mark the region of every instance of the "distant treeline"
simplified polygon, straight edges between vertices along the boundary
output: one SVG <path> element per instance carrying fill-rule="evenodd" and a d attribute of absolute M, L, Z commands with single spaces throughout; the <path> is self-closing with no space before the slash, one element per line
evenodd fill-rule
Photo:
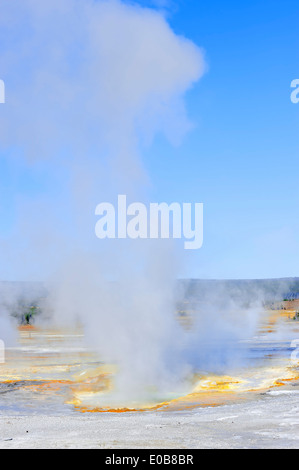
<path fill-rule="evenodd" d="M 176 292 L 177 298 L 177 310 L 183 313 L 188 310 L 197 310 L 199 305 L 210 304 L 221 307 L 230 302 L 234 302 L 238 306 L 247 308 L 253 304 L 260 303 L 269 304 L 299 298 L 299 278 L 283 278 L 281 279 L 245 280 L 214 280 L 184 279 L 178 280 Z M 42 283 L 0 282 L 0 314 L 5 311 L 17 319 L 19 323 L 23 323 L 28 324 L 34 322 L 38 315 L 44 314 L 41 307 L 44 298 L 49 294 Z"/>
<path fill-rule="evenodd" d="M 268 279 L 246 280 L 211 280 L 189 279 L 179 280 L 179 290 L 184 299 L 203 300 L 207 300 L 210 298 L 222 296 L 230 298 L 237 301 L 248 301 L 261 300 L 265 302 L 270 302 L 294 299 L 299 297 L 299 278 L 282 278 L 280 279 Z"/>

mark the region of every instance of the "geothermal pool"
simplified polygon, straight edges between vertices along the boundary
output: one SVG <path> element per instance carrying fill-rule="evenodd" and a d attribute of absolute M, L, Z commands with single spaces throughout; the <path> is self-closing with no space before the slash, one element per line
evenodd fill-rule
<path fill-rule="evenodd" d="M 206 407 L 215 407 L 232 403 L 246 402 L 257 399 L 264 393 L 274 393 L 278 390 L 283 391 L 283 387 L 296 387 L 299 383 L 299 364 L 297 360 L 295 339 L 299 338 L 299 322 L 292 319 L 294 311 L 279 310 L 266 312 L 255 337 L 239 343 L 240 353 L 247 356 L 241 367 L 222 374 L 207 370 L 193 371 L 184 393 L 178 390 L 170 390 L 162 395 L 153 389 L 148 400 L 136 402 L 128 400 L 124 403 L 112 399 L 114 380 L 118 372 L 117 365 L 103 362 L 99 356 L 87 347 L 82 330 L 68 331 L 30 326 L 19 327 L 17 343 L 5 351 L 5 362 L 0 365 L 0 414 L 5 415 L 44 415 L 53 416 L 69 414 L 112 412 L 110 413 L 141 412 L 154 410 L 160 413 L 187 410 Z"/>

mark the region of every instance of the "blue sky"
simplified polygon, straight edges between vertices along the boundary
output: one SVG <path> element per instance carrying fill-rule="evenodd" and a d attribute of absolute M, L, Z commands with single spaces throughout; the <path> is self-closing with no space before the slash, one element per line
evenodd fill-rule
<path fill-rule="evenodd" d="M 143 163 L 151 179 L 151 201 L 204 202 L 204 245 L 199 251 L 183 252 L 184 266 L 181 275 L 185 277 L 216 278 L 263 278 L 299 276 L 299 189 L 298 185 L 299 167 L 299 106 L 290 102 L 290 82 L 299 76 L 299 39 L 298 34 L 299 6 L 297 1 L 223 1 L 206 2 L 195 0 L 165 2 L 143 0 L 137 3 L 147 7 L 162 9 L 173 31 L 188 38 L 203 49 L 208 69 L 203 78 L 186 93 L 186 109 L 195 127 L 184 138 L 180 145 L 172 146 L 161 133 L 155 136 L 153 143 L 143 151 Z M 14 223 L 16 201 L 22 198 L 55 198 L 59 201 L 53 182 L 62 179 L 60 172 L 49 177 L 47 163 L 27 165 L 15 156 L 20 150 L 12 147 L 1 152 L 0 159 L 0 228 L 3 237 L 9 237 Z"/>
<path fill-rule="evenodd" d="M 299 75 L 299 39 L 298 35 L 299 7 L 295 1 L 280 2 L 256 1 L 249 2 L 225 1 L 206 2 L 194 1 L 179 2 L 168 18 L 176 32 L 187 36 L 204 48 L 209 70 L 201 81 L 187 96 L 189 112 L 196 126 L 195 130 L 186 136 L 182 145 L 170 151 L 165 141 L 156 139 L 155 146 L 149 152 L 155 157 L 147 160 L 150 170 L 155 179 L 155 190 L 157 197 L 167 199 L 200 201 L 205 203 L 205 222 L 204 245 L 197 253 L 188 254 L 188 267 L 194 277 L 246 278 L 292 276 L 298 276 L 299 252 L 299 220 L 297 216 L 299 204 L 298 180 L 299 132 L 299 107 L 290 102 L 290 81 Z"/>

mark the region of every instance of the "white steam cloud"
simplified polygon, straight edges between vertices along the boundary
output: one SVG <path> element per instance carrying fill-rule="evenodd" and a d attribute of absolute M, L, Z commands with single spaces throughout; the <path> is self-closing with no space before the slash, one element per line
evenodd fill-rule
<path fill-rule="evenodd" d="M 6 85 L 6 104 L 0 108 L 0 149 L 14 161 L 16 176 L 22 167 L 30 174 L 35 186 L 42 180 L 40 191 L 16 200 L 15 223 L 7 236 L 0 239 L 0 255 L 1 277 L 26 280 L 44 278 L 52 281 L 46 308 L 51 311 L 57 323 L 73 324 L 77 320 L 83 323 L 88 340 L 104 359 L 116 362 L 120 369 L 116 386 L 124 399 L 143 396 L 152 384 L 163 388 L 187 373 L 197 360 L 192 351 L 200 350 L 198 341 L 208 329 L 214 331 L 216 341 L 221 342 L 223 322 L 215 329 L 212 321 L 199 325 L 191 339 L 191 350 L 187 338 L 174 319 L 177 259 L 170 243 L 146 241 L 104 241 L 100 243 L 94 236 L 94 209 L 100 201 L 113 201 L 119 193 L 140 199 L 146 197 L 149 180 L 142 163 L 142 150 L 159 131 L 165 134 L 172 144 L 177 144 L 192 126 L 187 117 L 184 102 L 184 94 L 205 72 L 205 64 L 202 50 L 189 40 L 174 33 L 161 13 L 117 0 L 0 0 L 0 23 L 1 73 Z M 244 325 L 235 324 L 234 330 L 224 335 L 235 339 Z"/>
<path fill-rule="evenodd" d="M 2 47 L 1 70 L 7 86 L 7 105 L 1 119 L 1 142 L 25 146 L 29 158 L 43 158 L 47 156 L 61 158 L 68 148 L 82 161 L 88 152 L 107 152 L 107 145 L 113 157 L 118 157 L 118 162 L 130 163 L 130 159 L 136 156 L 136 144 L 140 131 L 148 135 L 161 130 L 174 140 L 183 135 L 189 124 L 182 99 L 184 92 L 204 73 L 204 63 L 202 53 L 191 41 L 175 35 L 163 17 L 153 10 L 127 5 L 118 1 L 70 0 L 57 0 L 41 2 L 37 0 L 15 0 L 8 2 L 0 0 L 1 15 L 0 22 Z"/>
<path fill-rule="evenodd" d="M 19 179 L 18 168 L 24 168 L 24 156 L 30 164 L 30 177 L 35 185 L 44 185 L 38 193 L 14 196 L 17 220 L 8 237 L 0 239 L 2 277 L 14 278 L 17 271 L 19 279 L 38 279 L 45 273 L 55 270 L 61 258 L 70 257 L 83 246 L 88 251 L 94 243 L 94 208 L 101 201 L 113 201 L 117 194 L 126 194 L 138 200 L 147 196 L 149 177 L 144 170 L 141 157 L 142 149 L 157 132 L 164 132 L 172 142 L 178 142 L 191 125 L 187 117 L 184 104 L 184 94 L 204 73 L 205 66 L 202 51 L 188 39 L 175 35 L 162 15 L 152 10 L 125 4 L 119 1 L 71 0 L 40 1 L 36 0 L 0 0 L 1 72 L 7 88 L 7 102 L 0 110 L 0 146 L 9 151 L 9 159 L 16 159 L 13 171 Z"/>

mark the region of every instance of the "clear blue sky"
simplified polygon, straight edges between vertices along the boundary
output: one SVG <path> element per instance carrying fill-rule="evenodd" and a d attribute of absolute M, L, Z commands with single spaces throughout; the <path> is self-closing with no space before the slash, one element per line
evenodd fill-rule
<path fill-rule="evenodd" d="M 220 1 L 181 0 L 169 2 L 139 0 L 140 4 L 154 8 L 164 7 L 168 21 L 175 33 L 185 36 L 204 49 L 208 70 L 202 79 L 187 93 L 186 102 L 188 113 L 195 126 L 178 147 L 174 147 L 160 134 L 142 156 L 152 182 L 151 201 L 204 202 L 204 246 L 198 251 L 184 252 L 185 266 L 182 276 L 206 278 L 261 278 L 299 276 L 299 137 L 299 106 L 290 102 L 290 82 L 299 76 L 299 4 L 296 0 L 274 1 L 265 0 L 242 2 L 234 0 Z M 7 236 L 13 223 L 16 198 L 56 193 L 48 178 L 45 166 L 29 167 L 14 157 L 15 149 L 11 149 L 0 157 L 0 229 L 3 236 Z"/>
<path fill-rule="evenodd" d="M 246 278 L 292 276 L 299 276 L 299 188 L 298 184 L 299 156 L 299 106 L 290 102 L 290 82 L 299 76 L 299 4 L 295 1 L 261 1 L 240 2 L 235 0 L 207 2 L 194 0 L 176 2 L 176 8 L 170 9 L 169 21 L 175 31 L 188 37 L 204 48 L 209 68 L 208 72 L 201 81 L 188 95 L 188 109 L 197 127 L 193 132 L 186 136 L 182 146 L 170 151 L 165 141 L 156 139 L 155 148 L 149 151 L 156 158 L 148 159 L 148 165 L 155 181 L 155 191 L 158 198 L 164 199 L 200 201 L 205 203 L 205 222 L 204 244 L 200 252 L 187 255 L 190 275 L 204 277 Z"/>

